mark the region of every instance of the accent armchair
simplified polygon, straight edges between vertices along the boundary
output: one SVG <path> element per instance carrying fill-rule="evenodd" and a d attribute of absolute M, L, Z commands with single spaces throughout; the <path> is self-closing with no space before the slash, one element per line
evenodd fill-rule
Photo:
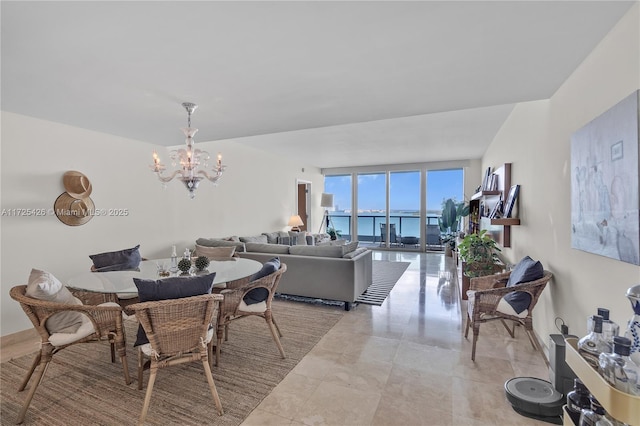
<path fill-rule="evenodd" d="M 119 354 L 123 367 L 126 385 L 131 382 L 129 375 L 126 353 L 126 340 L 123 325 L 123 312 L 121 307 L 113 302 L 100 305 L 69 304 L 32 298 L 26 295 L 27 286 L 21 285 L 12 288 L 9 295 L 19 303 L 41 338 L 40 350 L 36 356 L 31 367 L 18 390 L 20 392 L 25 389 L 37 367 L 41 366 L 26 398 L 17 420 L 18 424 L 23 422 L 30 403 L 54 355 L 63 349 L 75 344 L 108 340 L 111 345 L 111 361 L 115 363 L 115 351 Z M 47 321 L 55 315 L 67 315 L 80 313 L 82 322 L 75 332 L 50 332 L 47 326 Z"/>
<path fill-rule="evenodd" d="M 228 339 L 228 327 L 231 322 L 242 318 L 246 318 L 252 316 L 259 316 L 265 320 L 282 358 L 286 357 L 283 347 L 279 339 L 282 335 L 277 325 L 273 316 L 271 306 L 272 300 L 277 288 L 282 275 L 287 269 L 286 264 L 281 263 L 278 270 L 268 275 L 253 281 L 248 278 L 227 283 L 227 289 L 220 291 L 224 298 L 220 305 L 217 328 L 217 341 L 216 348 L 215 365 L 218 366 L 220 357 L 221 346 L 223 341 Z M 257 303 L 247 304 L 244 297 L 249 293 L 257 289 L 263 289 L 266 294 L 266 299 Z"/>
<path fill-rule="evenodd" d="M 465 332 L 465 338 L 468 338 L 469 328 L 473 328 L 473 343 L 471 359 L 475 360 L 476 345 L 480 329 L 480 324 L 499 319 L 511 337 L 515 337 L 515 325 L 523 326 L 534 349 L 540 352 L 548 367 L 549 363 L 540 347 L 533 330 L 533 310 L 537 303 L 539 297 L 546 285 L 552 277 L 552 272 L 544 271 L 542 278 L 532 281 L 522 283 L 509 287 L 505 287 L 511 272 L 474 278 L 470 279 L 470 288 L 468 292 L 467 316 Z M 530 297 L 530 301 L 524 310 L 519 313 L 507 303 L 504 297 L 519 291 L 518 296 Z M 506 320 L 512 321 L 512 328 L 507 325 Z"/>

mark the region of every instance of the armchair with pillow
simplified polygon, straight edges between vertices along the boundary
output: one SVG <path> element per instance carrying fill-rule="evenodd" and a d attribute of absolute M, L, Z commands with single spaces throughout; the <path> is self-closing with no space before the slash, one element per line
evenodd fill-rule
<path fill-rule="evenodd" d="M 106 303 L 98 305 L 85 305 L 77 298 L 57 279 L 49 272 L 33 269 L 27 285 L 14 286 L 10 291 L 10 296 L 19 303 L 41 338 L 40 350 L 36 356 L 31 367 L 18 390 L 23 391 L 37 368 L 40 368 L 26 398 L 18 417 L 17 423 L 23 422 L 30 403 L 54 355 L 59 351 L 75 344 L 108 340 L 111 345 L 111 361 L 115 363 L 115 351 L 119 354 L 122 363 L 126 384 L 130 383 L 126 353 L 126 340 L 123 324 L 123 310 L 117 303 Z"/>
<path fill-rule="evenodd" d="M 465 331 L 465 338 L 468 338 L 469 328 L 473 328 L 473 342 L 471 359 L 475 360 L 476 345 L 479 334 L 480 324 L 499 319 L 511 337 L 515 337 L 515 325 L 523 326 L 534 349 L 540 352 L 547 367 L 549 364 L 534 334 L 532 313 L 540 295 L 553 275 L 549 271 L 545 271 L 541 263 L 526 256 L 515 267 L 511 272 L 474 278 L 470 282 L 470 288 L 468 292 L 467 317 Z M 512 329 L 507 325 L 506 320 L 512 321 Z"/>

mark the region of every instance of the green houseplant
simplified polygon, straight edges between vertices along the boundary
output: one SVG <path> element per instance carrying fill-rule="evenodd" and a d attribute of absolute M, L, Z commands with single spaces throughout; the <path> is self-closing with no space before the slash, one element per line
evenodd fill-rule
<path fill-rule="evenodd" d="M 326 231 L 328 235 L 329 235 L 331 240 L 335 240 L 340 237 L 341 237 L 341 233 L 339 231 L 332 227 L 328 227 Z"/>
<path fill-rule="evenodd" d="M 468 277 L 475 277 L 493 274 L 497 270 L 499 270 L 500 260 L 497 253 L 501 251 L 496 242 L 488 235 L 486 230 L 482 230 L 477 233 L 467 234 L 458 245 L 458 249 L 460 258 L 464 263 L 464 275 Z"/>
<path fill-rule="evenodd" d="M 455 249 L 456 239 L 460 227 L 461 219 L 469 214 L 469 205 L 464 202 L 456 202 L 456 200 L 452 198 L 448 198 L 442 202 L 442 213 L 438 221 L 441 233 L 443 234 L 442 240 L 446 248 L 451 249 Z"/>

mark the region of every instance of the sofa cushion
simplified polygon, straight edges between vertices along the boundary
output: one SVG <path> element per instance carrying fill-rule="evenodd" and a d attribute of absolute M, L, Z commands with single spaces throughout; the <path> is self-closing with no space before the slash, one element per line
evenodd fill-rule
<path fill-rule="evenodd" d="M 221 258 L 232 257 L 235 252 L 235 246 L 225 247 L 211 247 L 203 246 L 196 244 L 195 252 L 196 256 L 205 256 L 209 258 Z"/>
<path fill-rule="evenodd" d="M 320 257 L 340 258 L 343 257 L 343 248 L 340 246 L 291 246 L 290 250 L 290 254 L 295 255 L 313 256 Z"/>
<path fill-rule="evenodd" d="M 273 232 L 267 233 L 262 233 L 263 236 L 264 234 L 267 238 L 267 243 L 272 244 L 277 244 L 278 242 L 279 232 L 277 231 Z"/>
<path fill-rule="evenodd" d="M 250 236 L 240 237 L 240 241 L 245 243 L 249 242 L 264 243 L 268 243 L 268 240 L 266 235 L 258 235 L 254 236 Z"/>
<path fill-rule="evenodd" d="M 195 243 L 202 246 L 211 247 L 235 247 L 235 252 L 245 252 L 245 244 L 240 241 L 231 241 L 222 239 L 208 238 L 198 238 Z"/>
<path fill-rule="evenodd" d="M 348 259 L 352 259 L 365 252 L 369 250 L 365 247 L 360 247 L 350 252 L 343 255 L 343 258 Z"/>
<path fill-rule="evenodd" d="M 83 304 L 52 274 L 48 272 L 36 269 L 32 269 L 25 292 L 27 296 L 36 299 L 63 304 L 78 305 Z M 80 312 L 68 311 L 56 313 L 49 318 L 45 325 L 50 334 L 57 333 L 75 333 L 82 324 L 84 315 Z"/>
<path fill-rule="evenodd" d="M 327 240 L 318 243 L 315 245 L 322 246 L 343 246 L 348 242 L 344 239 L 338 239 L 334 240 L 330 240 L 326 241 Z"/>
<path fill-rule="evenodd" d="M 132 248 L 115 251 L 96 254 L 88 256 L 92 259 L 95 270 L 100 272 L 126 270 L 129 270 L 138 268 L 141 260 L 141 256 L 139 250 L 140 244 Z"/>
<path fill-rule="evenodd" d="M 260 271 L 257 272 L 250 277 L 250 282 L 252 282 L 276 272 L 280 267 L 280 261 L 279 257 L 275 257 L 264 263 Z M 269 292 L 265 287 L 261 287 L 250 290 L 243 298 L 243 301 L 248 305 L 257 304 L 264 301 L 268 298 Z"/>
<path fill-rule="evenodd" d="M 188 297 L 211 293 L 216 273 L 214 272 L 210 274 L 197 276 L 179 277 L 172 277 L 164 279 L 154 280 L 149 280 L 133 278 L 134 283 L 138 290 L 138 295 L 140 302 L 183 298 Z M 135 347 L 143 344 L 149 343 L 145 332 L 141 325 L 139 325 Z"/>
<path fill-rule="evenodd" d="M 289 254 L 289 246 L 281 244 L 275 244 L 259 243 L 247 242 L 245 244 L 247 252 L 259 252 L 264 253 L 285 254 Z"/>

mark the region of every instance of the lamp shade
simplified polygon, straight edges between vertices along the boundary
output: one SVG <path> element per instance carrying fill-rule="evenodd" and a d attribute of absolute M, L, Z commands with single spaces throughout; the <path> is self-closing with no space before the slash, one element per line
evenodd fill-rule
<path fill-rule="evenodd" d="M 295 227 L 299 227 L 304 225 L 304 224 L 300 216 L 298 215 L 292 215 L 289 220 L 288 225 L 288 226 Z"/>
<path fill-rule="evenodd" d="M 327 193 L 322 193 L 321 198 L 321 207 L 326 207 L 324 208 L 330 207 L 334 207 L 334 199 L 333 194 Z"/>

